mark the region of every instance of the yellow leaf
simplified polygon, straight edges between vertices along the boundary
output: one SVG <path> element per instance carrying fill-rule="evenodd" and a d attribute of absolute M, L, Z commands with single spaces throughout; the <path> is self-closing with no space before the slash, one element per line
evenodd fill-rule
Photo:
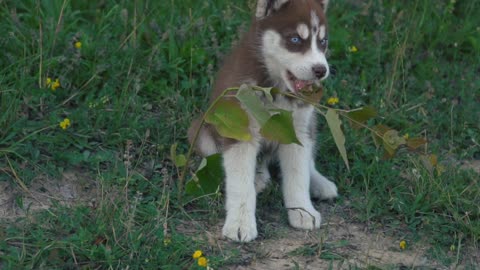
<path fill-rule="evenodd" d="M 415 150 L 420 147 L 426 144 L 427 142 L 427 140 L 423 138 L 406 138 L 406 143 L 407 147 L 411 150 Z"/>
<path fill-rule="evenodd" d="M 392 156 L 393 156 L 398 148 L 402 145 L 406 145 L 406 140 L 401 135 L 400 137 L 398 131 L 392 129 L 392 130 L 387 131 L 383 136 L 383 144 L 385 149 L 391 157 Z"/>
<path fill-rule="evenodd" d="M 302 96 L 309 101 L 313 103 L 319 103 L 321 99 L 323 96 L 323 90 L 322 86 L 316 87 L 318 86 L 313 85 L 310 87 L 307 88 L 309 89 L 303 89 L 298 93 Z"/>
<path fill-rule="evenodd" d="M 376 147 L 378 147 L 383 144 L 382 143 L 383 137 L 386 132 L 392 129 L 384 125 L 377 125 L 373 127 L 374 132 L 372 134 Z"/>
<path fill-rule="evenodd" d="M 431 154 L 429 158 L 430 159 L 430 163 L 433 167 L 437 166 L 438 162 L 437 156 L 435 154 Z"/>

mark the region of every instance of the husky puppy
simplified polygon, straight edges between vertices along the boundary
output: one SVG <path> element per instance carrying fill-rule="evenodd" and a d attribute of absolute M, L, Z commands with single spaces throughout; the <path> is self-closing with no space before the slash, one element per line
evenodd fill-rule
<path fill-rule="evenodd" d="M 294 127 L 301 144 L 280 144 L 265 140 L 259 133 L 260 127 L 253 117 L 250 117 L 250 129 L 253 139 L 245 142 L 221 137 L 212 125 L 206 124 L 202 126 L 195 148 L 204 156 L 222 152 L 226 183 L 226 219 L 223 228 L 223 236 L 236 241 L 247 242 L 257 238 L 257 228 L 255 215 L 256 203 L 256 194 L 264 188 L 270 178 L 268 167 L 270 161 L 278 162 L 282 177 L 282 191 L 290 225 L 295 228 L 310 230 L 321 227 L 321 215 L 313 206 L 310 196 L 325 199 L 336 198 L 338 189 L 335 184 L 324 177 L 315 168 L 314 155 L 316 120 L 313 106 L 278 94 L 274 99 L 274 104 L 279 108 L 293 112 Z M 329 76 L 329 67 L 325 56 L 328 46 L 328 35 L 326 15 L 328 0 L 258 0 L 255 16 L 249 30 L 226 59 L 217 76 L 210 103 L 226 89 L 246 83 L 266 87 L 275 87 L 285 92 L 296 93 L 306 87 L 317 84 Z M 200 123 L 198 118 L 192 124 L 189 131 L 190 143 Z"/>

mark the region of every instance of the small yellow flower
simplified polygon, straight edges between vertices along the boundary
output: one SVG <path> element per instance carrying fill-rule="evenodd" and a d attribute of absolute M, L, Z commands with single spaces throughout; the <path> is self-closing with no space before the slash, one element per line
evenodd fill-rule
<path fill-rule="evenodd" d="M 58 78 L 53 82 L 49 81 L 51 82 L 50 85 L 51 90 L 54 91 L 61 86 L 61 85 Z M 47 77 L 47 81 L 48 83 L 48 79 Z"/>
<path fill-rule="evenodd" d="M 348 47 L 348 51 L 352 53 L 354 53 L 358 52 L 358 51 L 357 47 L 353 45 L 353 46 Z"/>
<path fill-rule="evenodd" d="M 327 101 L 328 104 L 330 105 L 334 105 L 338 103 L 339 103 L 339 98 L 337 97 L 330 97 Z"/>
<path fill-rule="evenodd" d="M 208 263 L 208 261 L 206 257 L 200 257 L 197 262 L 199 266 L 203 267 L 207 267 Z"/>
<path fill-rule="evenodd" d="M 49 87 L 51 85 L 52 81 L 53 80 L 49 77 L 47 77 L 46 82 L 46 86 Z"/>
<path fill-rule="evenodd" d="M 409 139 L 409 134 L 407 133 L 403 135 L 403 138 L 407 140 Z"/>
<path fill-rule="evenodd" d="M 405 248 L 406 250 L 406 246 L 407 244 L 405 240 L 401 240 L 403 241 L 400 241 L 399 245 L 400 249 L 404 250 Z"/>
<path fill-rule="evenodd" d="M 81 49 L 82 45 L 83 44 L 79 41 L 78 41 L 74 43 L 74 47 L 77 49 Z"/>
<path fill-rule="evenodd" d="M 197 250 L 193 253 L 192 257 L 195 259 L 199 259 L 198 258 L 202 257 L 203 254 L 201 250 Z"/>
<path fill-rule="evenodd" d="M 70 120 L 67 118 L 65 118 L 61 123 L 60 121 L 59 126 L 64 130 L 66 130 L 71 124 Z"/>

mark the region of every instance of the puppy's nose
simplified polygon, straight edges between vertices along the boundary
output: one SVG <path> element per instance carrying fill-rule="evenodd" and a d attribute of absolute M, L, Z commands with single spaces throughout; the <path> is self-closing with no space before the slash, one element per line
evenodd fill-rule
<path fill-rule="evenodd" d="M 323 78 L 326 74 L 327 73 L 327 69 L 325 65 L 314 65 L 313 67 L 312 65 L 312 70 L 316 77 L 317 78 L 319 79 Z"/>

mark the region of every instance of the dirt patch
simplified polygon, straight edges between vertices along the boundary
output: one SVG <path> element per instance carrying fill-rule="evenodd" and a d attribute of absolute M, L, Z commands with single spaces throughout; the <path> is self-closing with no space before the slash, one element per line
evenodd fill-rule
<path fill-rule="evenodd" d="M 378 232 L 370 233 L 366 231 L 364 226 L 360 224 L 349 223 L 338 217 L 331 217 L 324 226 L 327 227 L 317 232 L 303 232 L 291 229 L 287 237 L 276 239 L 266 239 L 256 246 L 256 254 L 266 254 L 262 257 L 253 259 L 248 266 L 232 267 L 230 269 L 302 269 L 339 269 L 349 269 L 353 266 L 363 268 L 369 266 L 385 267 L 390 266 L 395 268 L 408 267 L 433 267 L 437 269 L 442 268 L 436 263 L 426 258 L 424 248 L 415 247 L 415 249 L 401 250 L 398 244 L 400 240 L 390 237 Z"/>
<path fill-rule="evenodd" d="M 461 167 L 461 169 L 466 170 L 472 170 L 478 174 L 480 174 L 480 160 L 473 160 L 471 161 L 464 161 Z"/>
<path fill-rule="evenodd" d="M 95 180 L 90 178 L 85 177 L 84 173 L 73 171 L 63 172 L 61 179 L 56 179 L 45 176 L 39 176 L 32 180 L 28 187 L 19 182 L 15 184 L 11 182 L 0 182 L 0 219 L 13 219 L 24 216 L 30 212 L 48 209 L 55 203 L 66 206 L 71 206 L 79 204 L 94 204 L 98 196 L 98 188 Z"/>
<path fill-rule="evenodd" d="M 222 221 L 212 226 L 195 222 L 178 226 L 176 231 L 198 237 L 199 229 L 205 232 L 209 245 L 216 247 L 224 253 L 226 261 L 231 261 L 230 265 L 221 269 L 242 270 L 317 269 L 362 269 L 373 266 L 382 269 L 466 269 L 462 264 L 447 267 L 440 263 L 428 257 L 428 251 L 430 247 L 421 243 L 407 243 L 406 249 L 402 250 L 398 244 L 404 239 L 395 236 L 399 232 L 393 233 L 380 228 L 372 229 L 363 224 L 352 221 L 345 217 L 349 215 L 348 209 L 335 207 L 322 203 L 319 206 L 323 217 L 322 229 L 315 231 L 303 231 L 293 229 L 286 224 L 287 220 L 279 220 L 280 213 L 274 213 L 265 218 L 259 213 L 259 236 L 254 242 L 243 244 L 235 243 L 223 238 L 221 234 Z M 480 251 L 470 248 L 464 248 L 462 253 L 469 256 L 464 260 L 467 264 L 480 266 Z M 232 256 L 232 250 L 237 250 L 240 254 Z"/>

